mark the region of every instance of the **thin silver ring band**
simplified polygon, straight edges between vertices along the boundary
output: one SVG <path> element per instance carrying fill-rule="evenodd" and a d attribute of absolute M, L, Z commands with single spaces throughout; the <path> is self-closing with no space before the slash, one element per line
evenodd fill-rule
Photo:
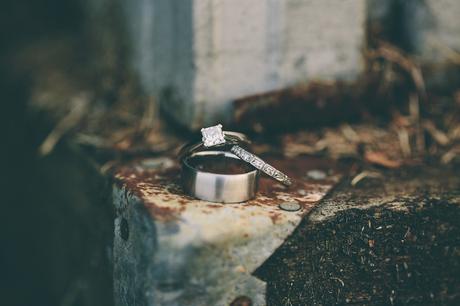
<path fill-rule="evenodd" d="M 249 163 L 257 169 L 261 171 L 285 185 L 288 186 L 292 185 L 292 181 L 287 175 L 280 171 L 275 168 L 260 158 L 237 145 L 233 145 L 230 150 L 230 151 L 243 160 Z"/>
<path fill-rule="evenodd" d="M 224 156 L 228 158 L 239 159 L 237 156 L 230 152 L 224 151 L 201 151 L 190 154 L 182 159 L 182 182 L 184 190 L 190 195 L 199 199 L 212 202 L 227 203 L 237 203 L 247 201 L 255 197 L 258 185 L 258 170 L 254 170 L 240 174 L 221 174 L 202 171 L 195 168 L 188 162 L 193 158 L 197 156 Z"/>
<path fill-rule="evenodd" d="M 186 145 L 179 154 L 180 161 L 185 156 L 201 149 L 211 148 L 223 146 L 230 146 L 229 150 L 241 159 L 245 161 L 274 179 L 287 186 L 293 185 L 291 179 L 285 174 L 267 163 L 257 156 L 242 148 L 239 144 L 248 144 L 248 140 L 247 136 L 241 133 L 225 131 L 222 131 L 222 124 L 217 124 L 219 125 L 201 129 L 202 137 L 202 141 L 194 144 Z"/>

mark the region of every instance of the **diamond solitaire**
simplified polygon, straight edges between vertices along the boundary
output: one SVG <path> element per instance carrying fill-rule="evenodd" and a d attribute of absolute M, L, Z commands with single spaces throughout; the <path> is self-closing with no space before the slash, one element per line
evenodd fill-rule
<path fill-rule="evenodd" d="M 224 134 L 222 130 L 222 126 L 223 125 L 219 124 L 218 125 L 209 127 L 207 128 L 202 128 L 201 131 L 203 137 L 202 138 L 203 143 L 205 147 L 210 147 L 222 144 L 225 144 L 226 142 Z"/>

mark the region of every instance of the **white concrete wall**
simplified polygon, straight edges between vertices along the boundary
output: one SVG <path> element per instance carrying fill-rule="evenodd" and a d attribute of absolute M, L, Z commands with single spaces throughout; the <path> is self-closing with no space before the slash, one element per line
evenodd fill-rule
<path fill-rule="evenodd" d="M 439 84 L 452 82 L 457 74 L 450 67 L 452 54 L 458 60 L 460 45 L 460 1 L 455 0 L 211 0 L 86 0 L 89 14 L 95 24 L 96 38 L 103 38 L 102 46 L 111 45 L 117 38 L 131 48 L 130 60 L 147 94 L 155 96 L 169 115 L 182 125 L 192 129 L 219 122 L 225 123 L 231 116 L 231 100 L 249 95 L 287 87 L 297 83 L 315 80 L 344 80 L 352 82 L 362 73 L 364 66 L 362 51 L 366 44 L 366 21 L 378 21 L 386 35 L 403 36 L 404 47 L 409 46 L 424 66 L 430 66 L 426 81 L 434 78 Z M 121 4 L 122 19 L 114 30 L 113 22 L 107 22 L 107 7 L 115 6 Z M 404 14 L 395 14 L 395 3 Z M 401 25 L 401 30 L 392 28 L 395 22 Z M 443 73 L 450 70 L 448 77 Z"/>
<path fill-rule="evenodd" d="M 310 80 L 354 80 L 363 70 L 362 50 L 364 41 L 366 12 L 364 0 L 287 0 L 283 1 L 269 0 L 250 1 L 246 0 L 135 0 L 124 3 L 133 39 L 134 64 L 147 91 L 160 99 L 163 107 L 172 117 L 185 126 L 194 129 L 220 121 L 226 122 L 230 116 L 232 99 L 281 88 Z M 164 92 L 169 92 L 166 99 Z"/>

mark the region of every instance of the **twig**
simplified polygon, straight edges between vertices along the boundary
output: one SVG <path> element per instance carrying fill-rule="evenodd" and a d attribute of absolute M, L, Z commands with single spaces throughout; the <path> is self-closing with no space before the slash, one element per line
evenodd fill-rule
<path fill-rule="evenodd" d="M 448 164 L 455 158 L 460 154 L 460 146 L 455 146 L 444 154 L 441 158 L 441 163 L 446 164 Z"/>
<path fill-rule="evenodd" d="M 381 176 L 381 174 L 377 172 L 363 171 L 357 175 L 352 179 L 351 184 L 352 186 L 356 186 L 360 181 L 367 177 L 374 178 L 380 178 Z"/>
<path fill-rule="evenodd" d="M 404 157 L 410 157 L 411 153 L 411 148 L 409 139 L 409 135 L 407 129 L 403 128 L 399 128 L 401 129 L 398 129 L 398 136 L 402 152 Z"/>
<path fill-rule="evenodd" d="M 460 124 L 450 129 L 449 133 L 448 131 L 448 136 L 450 140 L 455 140 L 460 139 Z"/>
<path fill-rule="evenodd" d="M 81 95 L 76 97 L 71 101 L 72 107 L 68 114 L 62 119 L 58 123 L 48 136 L 46 138 L 40 146 L 38 151 L 41 156 L 45 156 L 51 152 L 62 137 L 64 135 L 70 130 L 77 125 L 86 113 L 89 103 L 89 98 L 85 95 Z"/>
<path fill-rule="evenodd" d="M 409 98 L 409 105 L 410 115 L 414 123 L 415 123 L 416 147 L 419 154 L 423 155 L 425 150 L 425 142 L 423 130 L 421 126 L 420 119 L 420 113 L 419 98 L 417 94 L 412 93 Z"/>
<path fill-rule="evenodd" d="M 147 106 L 142 118 L 140 122 L 140 126 L 139 127 L 141 131 L 144 131 L 149 130 L 153 128 L 155 123 L 158 120 L 155 120 L 156 112 L 156 106 L 155 99 L 151 96 L 148 100 Z"/>
<path fill-rule="evenodd" d="M 344 281 L 341 279 L 337 277 L 331 277 L 329 278 L 337 281 L 340 282 L 341 286 L 344 287 L 345 285 Z"/>
<path fill-rule="evenodd" d="M 432 121 L 428 120 L 427 120 L 423 122 L 423 126 L 426 131 L 428 132 L 437 143 L 443 146 L 447 145 L 450 141 L 448 136 L 443 132 L 436 128 L 436 127 Z"/>
<path fill-rule="evenodd" d="M 409 73 L 413 81 L 419 95 L 425 102 L 426 96 L 426 89 L 424 79 L 420 67 L 399 49 L 392 45 L 384 42 L 380 42 L 380 47 L 367 53 L 369 57 L 380 57 L 388 61 L 396 64 Z"/>

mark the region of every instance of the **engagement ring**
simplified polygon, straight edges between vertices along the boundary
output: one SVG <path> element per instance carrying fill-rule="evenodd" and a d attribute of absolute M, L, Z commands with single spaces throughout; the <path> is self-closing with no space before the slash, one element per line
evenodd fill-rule
<path fill-rule="evenodd" d="M 233 144 L 230 151 L 240 158 L 268 175 L 273 178 L 287 186 L 290 186 L 292 183 L 288 176 L 267 163 L 260 158 L 244 149 L 237 144 Z M 222 124 L 201 129 L 203 145 L 208 148 L 220 145 L 228 144 L 223 131 L 222 130 Z"/>
<path fill-rule="evenodd" d="M 197 143 L 192 143 L 184 147 L 179 155 L 181 160 L 185 156 L 194 152 L 200 149 L 207 149 L 224 146 L 229 146 L 228 150 L 241 159 L 261 171 L 285 185 L 289 187 L 292 183 L 291 179 L 285 174 L 270 165 L 260 158 L 241 147 L 240 144 L 249 144 L 250 142 L 247 137 L 243 134 L 235 132 L 222 131 L 222 124 L 201 129 L 202 141 Z"/>

